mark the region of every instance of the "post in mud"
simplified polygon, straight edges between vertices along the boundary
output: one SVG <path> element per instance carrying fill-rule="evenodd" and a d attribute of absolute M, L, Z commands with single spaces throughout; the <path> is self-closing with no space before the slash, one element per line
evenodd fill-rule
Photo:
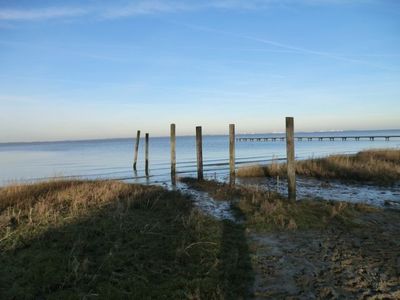
<path fill-rule="evenodd" d="M 171 158 L 171 182 L 174 186 L 176 183 L 176 129 L 175 124 L 171 124 L 170 127 L 170 138 Z"/>
<path fill-rule="evenodd" d="M 203 180 L 203 164 L 202 145 L 202 128 L 201 126 L 197 126 L 196 129 L 196 139 L 197 159 L 197 174 L 198 180 Z"/>
<path fill-rule="evenodd" d="M 233 186 L 235 185 L 235 126 L 234 124 L 230 124 L 229 127 L 229 154 L 230 174 L 230 185 Z"/>
<path fill-rule="evenodd" d="M 149 174 L 149 133 L 146 133 L 145 136 L 145 173 L 147 177 Z"/>
<path fill-rule="evenodd" d="M 135 148 L 134 159 L 133 167 L 134 171 L 138 170 L 136 168 L 138 155 L 138 151 L 140 139 L 140 130 L 138 130 L 137 133 Z"/>
<path fill-rule="evenodd" d="M 293 117 L 286 117 L 286 139 L 287 161 L 287 169 L 288 191 L 288 199 L 295 201 L 296 199 L 296 187 L 295 164 L 295 159 L 294 136 L 294 121 Z"/>

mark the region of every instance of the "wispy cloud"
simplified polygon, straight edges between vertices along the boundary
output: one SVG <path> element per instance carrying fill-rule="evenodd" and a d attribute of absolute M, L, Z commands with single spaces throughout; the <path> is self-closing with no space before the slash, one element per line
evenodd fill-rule
<path fill-rule="evenodd" d="M 207 27 L 184 23 L 172 21 L 168 21 L 171 23 L 189 28 L 195 30 L 208 32 L 232 37 L 256 42 L 264 44 L 275 47 L 284 51 L 295 53 L 311 55 L 323 57 L 336 60 L 365 65 L 388 71 L 397 71 L 397 70 L 380 65 L 342 55 L 305 48 L 291 45 L 268 39 L 247 35 L 238 34 L 234 33 Z"/>
<path fill-rule="evenodd" d="M 277 6 L 300 5 L 344 5 L 351 4 L 370 3 L 377 0 L 207 0 L 203 1 L 185 0 L 136 0 L 134 1 L 115 1 L 111 4 L 101 4 L 93 5 L 93 2 L 86 3 L 75 6 L 61 7 L 56 6 L 37 8 L 0 8 L 0 21 L 36 21 L 41 20 L 70 18 L 88 16 L 96 18 L 105 18 L 109 19 L 138 16 L 138 15 L 161 14 L 204 10 L 208 9 L 231 10 L 245 10 L 266 9 Z"/>
<path fill-rule="evenodd" d="M 0 9 L 0 20 L 13 21 L 22 21 L 20 20 L 29 21 L 42 20 L 46 19 L 61 18 L 75 17 L 84 15 L 89 12 L 83 8 L 75 7 L 76 8 L 60 7 L 47 7 L 49 8 L 31 9 L 23 9 L 25 10 L 17 9 Z"/>
<path fill-rule="evenodd" d="M 190 4 L 186 2 L 155 1 L 154 1 L 136 1 L 134 2 L 106 7 L 99 11 L 100 17 L 113 18 L 128 17 L 132 16 L 149 14 L 170 13 L 174 13 L 182 11 L 195 10 L 199 7 L 196 5 Z"/>
<path fill-rule="evenodd" d="M 0 8 L 0 21 L 30 21 L 52 19 L 58 19 L 80 17 L 90 17 L 104 19 L 114 19 L 141 15 L 160 14 L 183 12 L 211 9 L 245 10 L 266 9 L 276 6 L 297 5 L 341 5 L 368 4 L 375 3 L 376 0 L 206 0 L 201 2 L 196 0 L 137 0 L 125 1 L 117 0 L 111 4 L 99 4 L 95 6 L 86 4 L 74 7 L 51 7 L 24 9 L 4 9 Z M 194 25 L 171 22 L 180 25 L 196 30 L 211 32 L 253 41 L 271 46 L 276 49 L 268 49 L 265 51 L 270 51 L 307 54 L 353 63 L 355 63 L 392 71 L 392 69 L 366 61 L 347 56 L 300 47 L 295 46 L 268 39 L 256 37 L 248 35 L 240 35 L 211 28 L 203 27 Z M 110 59 L 109 57 L 97 56 L 92 58 Z"/>

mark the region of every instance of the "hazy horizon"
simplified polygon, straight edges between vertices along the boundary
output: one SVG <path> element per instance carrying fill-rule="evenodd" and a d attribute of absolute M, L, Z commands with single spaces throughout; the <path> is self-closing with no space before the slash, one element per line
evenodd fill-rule
<path fill-rule="evenodd" d="M 130 139 L 136 139 L 136 130 L 131 136 L 109 137 L 100 137 L 98 138 L 92 137 L 77 139 L 65 139 L 43 140 L 17 141 L 12 141 L 0 142 L 0 144 L 8 144 L 41 143 L 64 142 L 73 142 L 96 141 L 107 140 Z M 334 130 L 325 130 L 307 131 L 303 131 L 295 130 L 295 134 L 303 133 L 307 134 L 316 133 L 334 133 L 361 132 L 381 132 L 400 131 L 400 128 L 396 129 L 392 128 L 390 129 L 356 129 Z M 236 129 L 236 135 L 261 135 L 280 134 L 283 136 L 285 135 L 285 131 L 263 132 L 241 132 Z M 216 133 L 212 134 L 205 131 L 203 126 L 203 136 L 229 136 L 229 132 L 221 133 Z M 176 133 L 176 137 L 195 137 L 195 129 L 192 134 L 182 134 Z M 169 138 L 169 135 L 150 135 L 150 138 Z M 141 130 L 141 139 L 144 139 L 145 132 Z"/>

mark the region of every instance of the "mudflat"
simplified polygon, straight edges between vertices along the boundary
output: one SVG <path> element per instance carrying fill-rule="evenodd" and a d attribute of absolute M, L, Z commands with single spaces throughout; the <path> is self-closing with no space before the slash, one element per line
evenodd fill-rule
<path fill-rule="evenodd" d="M 255 299 L 277 298 L 296 299 L 400 299 L 400 213 L 393 211 L 380 211 L 356 218 L 359 225 L 350 228 L 331 226 L 323 230 L 305 230 L 270 232 L 248 232 L 250 248 L 253 252 L 252 263 L 255 276 L 253 292 Z"/>

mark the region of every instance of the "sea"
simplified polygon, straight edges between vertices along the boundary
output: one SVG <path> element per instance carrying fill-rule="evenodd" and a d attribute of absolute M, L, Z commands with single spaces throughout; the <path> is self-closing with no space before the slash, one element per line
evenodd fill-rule
<path fill-rule="evenodd" d="M 183 192 L 190 194 L 199 208 L 218 218 L 228 218 L 232 215 L 229 202 L 215 201 L 207 195 L 190 189 L 184 184 L 178 181 L 177 185 L 172 185 L 170 173 L 170 137 L 149 137 L 149 174 L 144 173 L 145 159 L 144 138 L 140 138 L 137 168 L 135 172 L 133 168 L 135 138 L 41 142 L 15 143 L 0 143 L 0 187 L 13 184 L 30 183 L 55 179 L 111 179 L 134 183 L 161 185 L 169 189 L 179 189 Z M 377 186 L 372 184 L 343 182 L 336 180 L 325 180 L 297 177 L 297 199 L 305 199 L 309 198 L 334 201 L 346 201 L 356 203 L 364 203 L 380 207 L 400 209 L 400 183 L 390 186 Z M 295 155 L 297 160 L 321 157 L 336 154 L 353 154 L 362 150 L 387 148 L 400 149 L 400 138 L 391 138 L 388 142 L 384 138 L 371 141 L 367 138 L 357 141 L 350 139 L 343 141 L 340 137 L 351 136 L 367 137 L 372 136 L 400 136 L 400 130 L 374 130 L 368 131 L 295 132 L 295 137 L 339 137 L 331 142 L 328 138 L 322 141 L 315 139 L 311 141 L 295 139 Z M 236 138 L 270 138 L 277 137 L 277 141 L 236 141 L 235 154 L 237 167 L 256 164 L 267 164 L 273 162 L 284 162 L 286 158 L 286 142 L 279 139 L 285 133 L 267 133 L 265 134 L 237 134 Z M 229 181 L 229 137 L 225 135 L 203 135 L 203 161 L 205 178 L 225 182 Z M 176 143 L 177 177 L 195 177 L 197 173 L 196 160 L 196 141 L 194 136 L 177 136 Z M 287 196 L 287 182 L 281 178 L 236 178 L 237 183 L 275 191 Z"/>
<path fill-rule="evenodd" d="M 31 182 L 56 178 L 113 179 L 144 183 L 168 183 L 170 179 L 170 137 L 150 137 L 149 144 L 149 177 L 144 174 L 144 138 L 140 139 L 137 168 L 137 172 L 133 172 L 133 165 L 135 138 L 65 141 L 18 143 L 0 143 L 0 186 L 9 184 Z M 295 142 L 296 159 L 304 159 L 314 157 L 321 157 L 333 154 L 351 154 L 365 149 L 388 148 L 400 148 L 400 138 L 393 138 L 388 141 L 381 139 L 356 141 L 352 140 L 343 141 L 339 139 L 332 141 L 327 140 L 299 141 Z M 286 156 L 285 141 L 266 142 L 262 141 L 244 142 L 236 141 L 236 163 L 237 167 L 256 163 L 263 164 L 273 161 L 284 161 Z M 225 178 L 228 173 L 229 141 L 227 135 L 203 135 L 203 146 L 204 172 L 206 177 L 212 177 Z M 177 136 L 176 143 L 176 155 L 178 176 L 193 176 L 196 172 L 196 152 L 194 136 Z M 307 136 L 311 137 L 328 136 L 400 136 L 400 130 L 375 130 L 371 131 L 300 132 L 296 132 L 294 136 Z M 283 133 L 271 134 L 240 134 L 235 137 L 284 137 Z"/>

